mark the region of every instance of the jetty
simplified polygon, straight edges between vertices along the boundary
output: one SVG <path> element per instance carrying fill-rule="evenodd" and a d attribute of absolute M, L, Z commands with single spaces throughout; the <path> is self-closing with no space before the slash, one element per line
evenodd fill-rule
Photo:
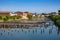
<path fill-rule="evenodd" d="M 45 21 L 13 21 L 7 22 L 9 21 L 5 22 L 0 22 L 0 27 L 19 27 L 17 26 L 21 27 L 30 26 L 35 26 L 39 24 L 45 23 Z"/>

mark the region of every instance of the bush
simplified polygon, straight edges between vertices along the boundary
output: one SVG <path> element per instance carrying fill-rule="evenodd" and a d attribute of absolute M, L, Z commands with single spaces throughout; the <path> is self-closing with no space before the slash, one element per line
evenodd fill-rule
<path fill-rule="evenodd" d="M 29 20 L 31 20 L 33 16 L 30 14 L 27 15 L 27 16 Z"/>
<path fill-rule="evenodd" d="M 6 16 L 6 19 L 9 19 L 9 16 Z"/>
<path fill-rule="evenodd" d="M 0 16 L 0 20 L 2 20 L 2 16 Z"/>
<path fill-rule="evenodd" d="M 56 22 L 59 26 L 60 24 L 60 20 L 56 20 Z"/>
<path fill-rule="evenodd" d="M 59 20 L 60 18 L 60 16 L 53 16 L 53 20 Z"/>
<path fill-rule="evenodd" d="M 7 18 L 3 18 L 4 22 L 5 21 L 9 20 Z"/>
<path fill-rule="evenodd" d="M 60 26 L 60 16 L 59 15 L 57 16 L 51 16 L 52 21 L 53 20 L 55 24 Z"/>
<path fill-rule="evenodd" d="M 18 19 L 22 18 L 22 16 L 16 16 L 17 20 Z"/>

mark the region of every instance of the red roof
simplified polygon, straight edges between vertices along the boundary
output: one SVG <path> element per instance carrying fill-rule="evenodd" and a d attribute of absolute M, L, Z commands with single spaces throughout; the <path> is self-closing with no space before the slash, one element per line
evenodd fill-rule
<path fill-rule="evenodd" d="M 0 14 L 9 14 L 11 12 L 5 11 L 0 11 Z"/>
<path fill-rule="evenodd" d="M 23 12 L 26 13 L 30 13 L 28 12 Z"/>
<path fill-rule="evenodd" d="M 30 12 L 23 12 L 27 14 L 33 14 Z"/>
<path fill-rule="evenodd" d="M 23 12 L 14 12 L 18 15 L 23 15 Z"/>

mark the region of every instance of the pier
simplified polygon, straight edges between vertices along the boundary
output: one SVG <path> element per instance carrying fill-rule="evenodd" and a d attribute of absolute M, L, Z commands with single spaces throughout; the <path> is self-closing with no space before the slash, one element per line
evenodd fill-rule
<path fill-rule="evenodd" d="M 27 27 L 32 26 L 36 26 L 40 24 L 44 23 L 46 22 L 38 21 L 17 21 L 19 22 L 15 21 L 13 22 L 0 22 L 0 28 L 3 27 L 3 28 L 8 27 L 24 27 L 29 26 Z"/>

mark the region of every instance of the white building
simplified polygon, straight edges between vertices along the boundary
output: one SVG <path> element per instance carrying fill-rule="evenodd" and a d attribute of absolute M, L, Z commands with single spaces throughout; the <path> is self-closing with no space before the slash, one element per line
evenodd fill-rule
<path fill-rule="evenodd" d="M 10 16 L 14 16 L 17 15 L 17 14 L 10 12 Z"/>

